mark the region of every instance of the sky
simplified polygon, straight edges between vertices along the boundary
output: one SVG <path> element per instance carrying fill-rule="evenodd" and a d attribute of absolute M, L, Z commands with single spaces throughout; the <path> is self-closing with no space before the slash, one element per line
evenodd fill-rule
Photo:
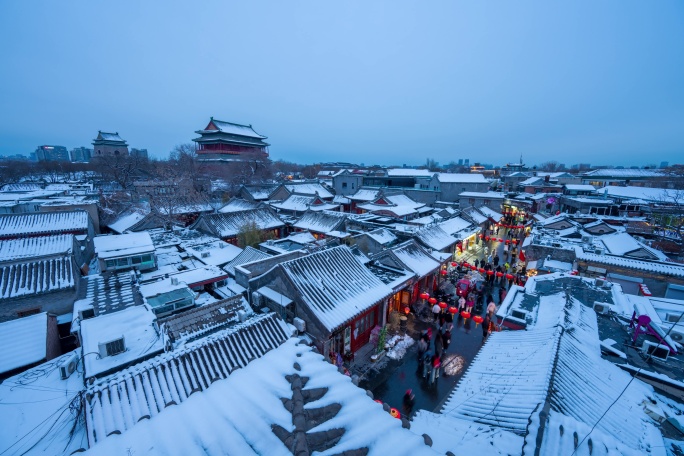
<path fill-rule="evenodd" d="M 176 144 L 189 143 L 211 118 L 250 125 L 269 139 L 271 159 L 305 164 L 338 161 L 369 164 L 420 166 L 429 158 L 443 164 L 460 159 L 496 165 L 522 160 L 531 165 L 549 161 L 627 166 L 684 162 L 684 3 L 680 0 L 578 0 L 574 1 L 536 0 L 478 2 L 450 0 L 422 1 L 393 0 L 329 2 L 319 1 L 115 1 L 72 0 L 68 2 L 7 0 L 0 3 L 0 155 L 29 154 L 39 145 L 89 146 L 99 130 L 119 132 L 131 147 L 147 148 L 151 156 L 165 159 Z"/>

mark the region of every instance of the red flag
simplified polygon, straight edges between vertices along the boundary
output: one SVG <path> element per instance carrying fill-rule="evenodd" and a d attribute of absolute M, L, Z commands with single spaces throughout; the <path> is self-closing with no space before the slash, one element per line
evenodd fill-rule
<path fill-rule="evenodd" d="M 520 261 L 524 262 L 526 261 L 524 253 L 521 248 L 519 255 L 519 257 Z"/>

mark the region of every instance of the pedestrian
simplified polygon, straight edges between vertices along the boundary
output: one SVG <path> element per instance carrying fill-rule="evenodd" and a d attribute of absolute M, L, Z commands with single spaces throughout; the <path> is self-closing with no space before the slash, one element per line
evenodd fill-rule
<path fill-rule="evenodd" d="M 411 416 L 414 404 L 415 395 L 412 393 L 412 389 L 408 389 L 405 394 L 403 398 L 403 411 L 404 415 L 407 419 Z"/>
<path fill-rule="evenodd" d="M 433 355 L 432 359 L 432 363 L 430 377 L 430 384 L 434 384 L 436 380 L 439 376 L 439 370 L 441 366 L 441 360 L 439 356 L 435 355 Z"/>
<path fill-rule="evenodd" d="M 468 312 L 472 312 L 473 306 L 474 308 L 475 299 L 473 294 L 471 293 L 466 301 L 466 311 Z"/>
<path fill-rule="evenodd" d="M 439 334 L 437 335 L 436 335 L 434 344 L 435 348 L 435 355 L 441 358 L 443 355 L 443 340 L 440 334 Z"/>
<path fill-rule="evenodd" d="M 495 267 L 499 265 L 500 259 L 499 255 L 497 254 L 494 258 L 493 264 Z"/>
<path fill-rule="evenodd" d="M 435 303 L 432 308 L 433 317 L 433 321 L 437 323 L 439 320 L 439 315 L 441 311 L 441 309 L 438 303 Z"/>
<path fill-rule="evenodd" d="M 430 375 L 432 366 L 433 356 L 429 351 L 425 353 L 423 360 L 423 368 L 422 377 L 427 379 Z"/>
<path fill-rule="evenodd" d="M 507 294 L 505 287 L 502 286 L 499 291 L 499 301 L 501 304 L 504 300 Z"/>
<path fill-rule="evenodd" d="M 490 317 L 488 313 L 487 316 L 486 314 L 482 323 L 483 339 L 483 343 L 485 342 L 487 337 L 489 334 L 491 318 Z"/>
<path fill-rule="evenodd" d="M 510 265 L 507 261 L 504 265 L 504 272 L 508 272 L 510 267 Z"/>
<path fill-rule="evenodd" d="M 462 296 L 461 296 L 458 301 L 459 307 L 458 306 L 459 312 L 465 309 L 466 301 L 466 299 Z"/>
<path fill-rule="evenodd" d="M 495 313 L 497 309 L 497 307 L 493 300 L 491 300 L 488 305 L 487 308 L 487 315 L 491 316 L 489 317 L 491 318 Z"/>
<path fill-rule="evenodd" d="M 450 330 L 447 329 L 442 335 L 442 342 L 444 353 L 447 351 L 450 344 L 451 334 Z"/>
<path fill-rule="evenodd" d="M 491 264 L 492 262 L 492 256 L 490 253 L 487 257 L 487 264 Z"/>
<path fill-rule="evenodd" d="M 450 331 L 453 327 L 453 315 L 451 312 L 447 312 L 446 314 L 445 321 L 445 327 Z"/>

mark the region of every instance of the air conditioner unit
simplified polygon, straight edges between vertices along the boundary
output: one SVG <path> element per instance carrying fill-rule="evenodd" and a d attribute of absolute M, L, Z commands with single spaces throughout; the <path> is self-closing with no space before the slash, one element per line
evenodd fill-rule
<path fill-rule="evenodd" d="M 601 248 L 598 248 L 594 250 L 594 253 L 600 255 L 604 255 L 605 253 L 605 249 Z"/>
<path fill-rule="evenodd" d="M 684 345 L 684 330 L 674 329 L 672 329 L 669 334 L 671 339 L 676 342 Z"/>
<path fill-rule="evenodd" d="M 582 237 L 582 241 L 583 243 L 587 243 L 589 244 L 593 243 L 593 236 L 583 235 Z"/>
<path fill-rule="evenodd" d="M 597 314 L 604 314 L 610 312 L 608 311 L 612 311 L 612 307 L 610 304 L 601 302 L 596 302 L 593 304 L 593 308 Z"/>
<path fill-rule="evenodd" d="M 240 322 L 244 322 L 247 320 L 248 314 L 243 310 L 239 310 L 238 313 L 238 317 Z"/>
<path fill-rule="evenodd" d="M 602 279 L 596 279 L 595 281 L 595 285 L 598 287 L 604 287 L 606 283 L 606 281 Z"/>
<path fill-rule="evenodd" d="M 202 252 L 201 254 L 201 258 L 207 258 L 209 257 L 211 252 L 207 251 L 206 252 Z"/>
<path fill-rule="evenodd" d="M 641 353 L 647 356 L 650 355 L 652 358 L 657 359 L 662 361 L 666 361 L 670 353 L 670 350 L 667 346 L 658 344 L 648 341 L 643 342 Z"/>
<path fill-rule="evenodd" d="M 306 322 L 303 320 L 299 318 L 294 318 L 293 320 L 293 324 L 300 333 L 302 333 L 306 331 Z"/>
<path fill-rule="evenodd" d="M 666 313 L 666 321 L 672 323 L 676 323 L 680 322 L 680 318 L 683 324 L 684 322 L 684 317 L 679 313 Z"/>
<path fill-rule="evenodd" d="M 104 358 L 108 356 L 113 356 L 126 351 L 124 336 L 120 336 L 122 337 L 106 342 L 98 343 L 98 351 L 100 358 Z"/>
<path fill-rule="evenodd" d="M 62 380 L 66 379 L 76 370 L 79 358 L 78 351 L 74 351 L 71 355 L 67 357 L 59 367 L 60 371 L 60 376 Z"/>

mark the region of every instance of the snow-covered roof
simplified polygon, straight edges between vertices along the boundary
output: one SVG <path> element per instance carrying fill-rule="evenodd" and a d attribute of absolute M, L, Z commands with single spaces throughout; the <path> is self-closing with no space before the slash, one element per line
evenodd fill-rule
<path fill-rule="evenodd" d="M 107 259 L 123 257 L 145 253 L 150 253 L 154 252 L 154 245 L 148 232 L 140 232 L 138 233 L 132 233 L 117 235 L 96 236 L 94 239 L 95 252 L 100 259 Z"/>
<path fill-rule="evenodd" d="M 33 236 L 42 234 L 61 233 L 79 233 L 83 232 L 87 233 L 89 225 L 89 216 L 86 211 L 79 210 L 75 211 L 65 211 L 38 213 L 32 213 L 0 216 L 0 238 L 20 237 Z"/>
<path fill-rule="evenodd" d="M 266 139 L 267 137 L 259 134 L 254 131 L 251 125 L 244 125 L 223 121 L 217 120 L 212 117 L 209 125 L 213 124 L 218 130 L 224 133 L 240 136 L 243 136 L 260 139 Z M 201 133 L 209 133 L 217 130 L 202 130 Z"/>
<path fill-rule="evenodd" d="M 199 203 L 195 204 L 191 204 L 175 206 L 171 208 L 167 207 L 159 207 L 158 210 L 161 214 L 166 215 L 170 213 L 173 215 L 190 214 L 204 212 L 213 212 L 214 208 L 211 203 Z"/>
<path fill-rule="evenodd" d="M 184 289 L 188 287 L 187 283 L 183 281 L 179 281 L 175 283 L 169 278 L 162 278 L 162 279 L 147 283 L 141 284 L 139 287 L 139 291 L 141 295 L 145 300 L 180 289 Z"/>
<path fill-rule="evenodd" d="M 666 175 L 660 171 L 644 169 L 597 169 L 595 170 L 589 171 L 580 175 L 581 178 L 602 177 L 627 178 L 652 177 L 662 177 Z"/>
<path fill-rule="evenodd" d="M 390 231 L 384 228 L 379 228 L 368 232 L 364 234 L 366 234 L 377 242 L 382 245 L 387 245 L 397 240 L 397 237 Z"/>
<path fill-rule="evenodd" d="M 566 196 L 565 199 L 567 201 L 574 201 L 580 203 L 587 204 L 606 205 L 610 205 L 614 204 L 614 201 L 610 199 L 586 196 L 587 197 L 575 196 Z"/>
<path fill-rule="evenodd" d="M 623 199 L 638 199 L 651 202 L 656 202 L 671 203 L 677 200 L 681 201 L 684 197 L 684 191 L 660 188 L 653 188 L 629 186 L 624 187 L 618 186 L 607 186 L 597 190 L 597 193 L 612 197 Z"/>
<path fill-rule="evenodd" d="M 63 235 L 45 236 L 5 240 L 0 243 L 0 263 L 7 261 L 12 261 L 20 259 L 60 255 L 65 255 L 71 252 L 73 245 L 73 234 L 61 234 Z"/>
<path fill-rule="evenodd" d="M 238 198 L 231 198 L 228 203 L 219 209 L 219 213 L 236 212 L 254 209 L 258 208 L 260 203 L 246 200 Z"/>
<path fill-rule="evenodd" d="M 85 373 L 86 378 L 97 376 L 162 351 L 164 347 L 164 341 L 160 334 L 153 324 L 156 320 L 156 316 L 148 307 L 144 306 L 132 306 L 119 311 L 110 313 L 81 321 L 80 325 Z M 100 351 L 99 344 L 113 341 L 124 336 L 125 351 L 116 355 L 101 357 L 97 355 Z"/>
<path fill-rule="evenodd" d="M 0 345 L 2 349 L 0 353 L 0 374 L 38 362 L 46 358 L 47 350 L 47 325 L 48 317 L 47 312 L 0 323 Z"/>
<path fill-rule="evenodd" d="M 438 173 L 437 177 L 440 183 L 488 183 L 484 175 L 476 173 Z"/>
<path fill-rule="evenodd" d="M 71 255 L 56 257 L 45 259 L 36 259 L 20 263 L 13 263 L 0 267 L 0 297 L 6 299 L 51 292 L 67 289 L 75 286 L 74 267 Z"/>
<path fill-rule="evenodd" d="M 186 251 L 203 263 L 208 265 L 221 266 L 226 264 L 231 261 L 244 250 L 243 249 L 221 240 L 217 240 L 212 242 L 203 244 L 197 244 L 186 247 Z"/>
<path fill-rule="evenodd" d="M 524 186 L 528 186 L 535 185 L 539 183 L 544 183 L 544 179 L 541 177 L 537 176 L 533 176 L 520 182 L 519 185 Z"/>
<path fill-rule="evenodd" d="M 358 261 L 349 248 L 345 246 L 339 246 L 279 264 L 295 287 L 304 304 L 313 312 L 321 323 L 330 331 L 334 330 L 357 315 L 370 308 L 392 293 L 392 289 L 383 283 Z"/>
<path fill-rule="evenodd" d="M 409 240 L 392 249 L 392 252 L 398 257 L 400 261 L 420 278 L 421 278 L 435 271 L 439 268 L 440 264 L 413 240 Z"/>
<path fill-rule="evenodd" d="M 227 278 L 227 274 L 219 267 L 207 265 L 199 268 L 180 271 L 169 276 L 177 279 L 178 281 L 186 284 L 190 287 L 195 287 L 197 286 L 215 282 Z"/>
<path fill-rule="evenodd" d="M 288 183 L 283 185 L 288 189 L 289 192 L 294 193 L 313 196 L 317 194 L 320 198 L 325 199 L 333 199 L 333 194 L 328 191 L 324 186 L 319 183 L 309 183 Z"/>
<path fill-rule="evenodd" d="M 480 224 L 484 223 L 488 221 L 488 217 L 483 214 L 473 207 L 471 207 L 464 209 L 464 213 L 471 218 L 478 224 Z"/>
<path fill-rule="evenodd" d="M 376 199 L 380 191 L 379 189 L 361 188 L 353 195 L 349 196 L 349 199 L 355 201 L 364 201 L 368 202 L 372 201 Z"/>
<path fill-rule="evenodd" d="M 431 171 L 424 169 L 400 168 L 390 168 L 386 170 L 388 177 L 432 177 L 435 173 Z"/>
<path fill-rule="evenodd" d="M 307 454 L 358 454 L 381 455 L 391 454 L 436 455 L 436 451 L 425 445 L 423 437 L 403 428 L 400 420 L 394 419 L 350 380 L 311 348 L 293 339 L 265 338 L 261 326 L 254 326 L 178 355 L 163 355 L 153 368 L 151 362 L 144 375 L 134 372 L 88 394 L 87 411 L 92 427 L 98 430 L 97 435 L 89 429 L 89 439 L 98 441 L 91 449 L 92 454 L 145 454 L 154 455 L 225 454 L 283 456 L 293 454 L 292 445 L 293 432 L 301 433 L 299 447 Z M 318 426 L 299 424 L 300 414 L 306 411 L 307 415 L 322 411 Z M 149 383 L 155 395 L 131 395 L 133 384 L 141 388 Z M 122 435 L 102 437 L 118 430 Z M 138 421 L 145 413 L 152 418 Z M 253 339 L 264 342 L 253 345 Z M 300 399 L 292 401 L 293 394 Z"/>
<path fill-rule="evenodd" d="M 435 250 L 442 250 L 456 243 L 458 239 L 448 234 L 438 225 L 433 225 L 421 229 L 413 236 L 426 246 Z"/>
<path fill-rule="evenodd" d="M 251 263 L 251 262 L 270 257 L 270 254 L 259 250 L 252 247 L 248 246 L 238 255 L 231 261 L 222 268 L 234 277 L 235 273 L 235 267 L 244 264 Z"/>
<path fill-rule="evenodd" d="M 487 192 L 461 192 L 458 196 L 462 198 L 465 197 L 475 198 L 494 199 L 504 199 L 505 197 L 504 193 L 498 192 L 489 191 Z"/>
<path fill-rule="evenodd" d="M 236 237 L 242 228 L 250 223 L 254 223 L 259 230 L 268 230 L 283 227 L 284 223 L 268 208 L 260 208 L 258 209 L 236 212 L 213 214 L 202 214 L 191 228 L 203 231 L 221 238 L 229 238 Z"/>
<path fill-rule="evenodd" d="M 82 399 L 81 393 L 84 389 L 82 376 L 75 372 L 65 380 L 61 380 L 59 366 L 64 365 L 75 352 L 71 352 L 4 380 L 0 385 L 0 414 L 3 418 L 0 428 L 0 451 L 5 455 L 38 455 L 73 454 L 88 448 L 83 425 L 74 427 L 76 416 L 70 410 L 78 410 Z"/>
<path fill-rule="evenodd" d="M 124 140 L 119 136 L 118 132 L 113 133 L 98 131 L 98 136 L 96 140 L 113 141 L 117 141 L 124 142 Z"/>
<path fill-rule="evenodd" d="M 308 211 L 300 217 L 292 226 L 297 229 L 306 230 L 318 233 L 328 233 L 334 231 L 340 231 L 340 228 L 344 228 L 345 221 L 348 215 L 344 213 L 332 211 L 322 211 L 320 212 Z"/>
<path fill-rule="evenodd" d="M 481 206 L 476 209 L 478 210 L 482 213 L 489 218 L 490 218 L 496 222 L 498 222 L 503 216 L 502 214 L 486 206 Z"/>
<path fill-rule="evenodd" d="M 577 259 L 587 261 L 618 266 L 630 269 L 648 271 L 678 277 L 684 277 L 684 267 L 676 263 L 656 261 L 644 261 L 620 256 L 610 255 L 603 255 L 586 252 L 579 246 L 575 248 Z"/>
<path fill-rule="evenodd" d="M 288 198 L 282 201 L 272 201 L 268 203 L 274 208 L 286 211 L 299 212 L 303 212 L 309 210 L 317 211 L 326 210 L 334 210 L 340 206 L 338 204 L 324 203 L 314 204 L 319 198 L 315 196 L 298 194 L 291 194 Z"/>
<path fill-rule="evenodd" d="M 393 195 L 388 195 L 380 196 L 372 202 L 365 204 L 359 204 L 357 207 L 366 211 L 379 213 L 390 212 L 400 217 L 417 213 L 418 209 L 426 205 L 423 203 L 417 202 L 405 195 L 401 194 L 397 194 Z"/>
<path fill-rule="evenodd" d="M 584 191 L 595 192 L 596 190 L 594 186 L 586 184 L 565 184 L 564 187 L 566 190 L 577 191 Z"/>
<path fill-rule="evenodd" d="M 148 214 L 136 211 L 132 211 L 122 215 L 113 222 L 108 225 L 111 230 L 117 233 L 121 234 L 125 232 L 136 224 L 143 220 Z"/>
<path fill-rule="evenodd" d="M 605 246 L 608 252 L 613 255 L 623 256 L 628 253 L 642 248 L 643 246 L 634 238 L 629 234 L 625 232 L 619 232 L 617 233 L 600 236 L 599 239 Z"/>

